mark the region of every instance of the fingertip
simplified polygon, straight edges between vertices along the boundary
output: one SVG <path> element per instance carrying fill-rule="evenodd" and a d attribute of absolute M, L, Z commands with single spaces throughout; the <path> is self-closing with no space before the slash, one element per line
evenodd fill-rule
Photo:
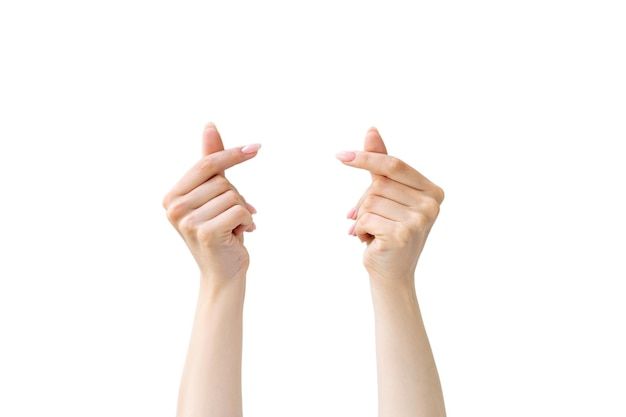
<path fill-rule="evenodd" d="M 352 207 L 348 213 L 347 213 L 346 217 L 349 219 L 354 219 L 354 217 L 356 213 L 356 207 Z"/>
<path fill-rule="evenodd" d="M 258 151 L 261 147 L 261 144 L 259 143 L 256 143 L 247 145 L 241 147 L 241 152 L 245 154 L 252 154 L 258 152 Z"/>
<path fill-rule="evenodd" d="M 348 162 L 353 161 L 356 157 L 356 153 L 352 151 L 342 151 L 335 154 L 336 158 L 342 162 Z"/>
<path fill-rule="evenodd" d="M 246 204 L 249 210 L 252 214 L 256 214 L 257 213 L 257 209 L 251 204 L 247 202 L 246 203 Z"/>
<path fill-rule="evenodd" d="M 368 129 L 368 130 L 365 136 L 364 147 L 365 152 L 366 151 L 387 154 L 388 152 L 385 144 L 377 128 L 373 126 Z"/>
<path fill-rule="evenodd" d="M 353 223 L 348 230 L 348 234 L 350 235 L 354 235 L 354 231 L 356 223 Z"/>
<path fill-rule="evenodd" d="M 202 148 L 202 155 L 208 155 L 220 151 L 224 150 L 224 146 L 222 141 L 221 136 L 218 131 L 215 124 L 212 122 L 208 122 L 205 126 L 203 133 Z"/>

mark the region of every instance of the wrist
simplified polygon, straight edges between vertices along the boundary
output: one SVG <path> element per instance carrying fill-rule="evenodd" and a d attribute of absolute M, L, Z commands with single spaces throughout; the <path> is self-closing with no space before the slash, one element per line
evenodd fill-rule
<path fill-rule="evenodd" d="M 399 305 L 416 304 L 417 300 L 413 275 L 393 277 L 389 276 L 384 277 L 370 274 L 370 286 L 374 307 L 386 305 Z"/>
<path fill-rule="evenodd" d="M 202 273 L 201 275 L 199 289 L 199 297 L 201 301 L 210 303 L 225 302 L 230 304 L 237 303 L 243 304 L 245 293 L 245 284 L 246 276 L 244 272 L 235 277 L 221 278 L 212 274 Z"/>
<path fill-rule="evenodd" d="M 402 293 L 407 292 L 415 292 L 414 281 L 414 275 L 412 272 L 408 272 L 400 274 L 382 274 L 368 271 L 370 284 L 372 291 L 383 292 L 398 292 Z"/>

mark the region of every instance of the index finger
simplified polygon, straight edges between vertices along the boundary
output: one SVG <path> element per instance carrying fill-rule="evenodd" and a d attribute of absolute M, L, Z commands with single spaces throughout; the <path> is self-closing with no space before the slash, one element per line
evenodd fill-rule
<path fill-rule="evenodd" d="M 427 190 L 433 188 L 434 184 L 430 180 L 413 168 L 401 160 L 395 157 L 381 153 L 362 151 L 351 151 L 347 152 L 339 152 L 336 157 L 346 165 L 366 170 L 371 173 L 381 175 L 408 186 L 420 190 Z"/>
<path fill-rule="evenodd" d="M 213 153 L 205 156 L 196 163 L 176 184 L 169 194 L 173 196 L 178 196 L 186 194 L 212 177 L 229 168 L 252 158 L 256 156 L 257 152 L 261 145 L 259 144 L 246 145 L 248 146 L 231 148 Z"/>

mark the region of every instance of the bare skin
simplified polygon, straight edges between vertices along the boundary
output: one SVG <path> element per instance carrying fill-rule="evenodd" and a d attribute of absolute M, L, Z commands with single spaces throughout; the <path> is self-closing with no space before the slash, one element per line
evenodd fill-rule
<path fill-rule="evenodd" d="M 377 129 L 371 128 L 366 134 L 364 151 L 340 152 L 337 156 L 344 164 L 369 171 L 372 176 L 372 184 L 347 216 L 356 221 L 348 232 L 367 244 L 363 259 L 364 265 L 369 274 L 375 317 L 379 405 L 379 417 L 425 417 L 446 416 L 441 387 L 434 360 L 421 316 L 414 285 L 414 275 L 418 259 L 444 198 L 443 190 L 400 159 L 387 155 L 387 149 Z"/>
<path fill-rule="evenodd" d="M 437 371 L 421 317 L 414 286 L 414 273 L 419 256 L 438 213 L 444 195 L 442 189 L 402 161 L 389 155 L 377 129 L 371 128 L 366 134 L 364 151 L 342 152 L 336 155 L 344 164 L 369 171 L 372 176 L 372 184 L 347 216 L 355 221 L 349 232 L 367 244 L 363 259 L 364 265 L 369 274 L 375 315 L 380 417 L 446 416 Z M 192 333 L 179 391 L 177 417 L 242 417 L 241 378 L 242 315 L 249 256 L 244 244 L 244 233 L 253 231 L 256 227 L 252 218 L 256 211 L 225 177 L 226 169 L 256 157 L 260 144 L 225 149 L 215 125 L 208 123 L 203 134 L 203 157 L 174 186 L 164 197 L 163 204 L 169 220 L 187 244 L 200 269 L 200 288 Z"/>
<path fill-rule="evenodd" d="M 236 417 L 242 415 L 241 387 L 242 319 L 246 272 L 249 265 L 249 256 L 244 244 L 243 232 L 252 232 L 256 227 L 251 217 L 256 211 L 225 178 L 226 169 L 255 157 L 259 148 L 258 144 L 226 149 L 214 124 L 208 124 L 203 132 L 203 156 L 178 182 L 164 197 L 163 202 L 168 218 L 187 244 L 200 269 L 200 287 L 195 318 L 179 392 L 177 415 L 183 417 Z"/>

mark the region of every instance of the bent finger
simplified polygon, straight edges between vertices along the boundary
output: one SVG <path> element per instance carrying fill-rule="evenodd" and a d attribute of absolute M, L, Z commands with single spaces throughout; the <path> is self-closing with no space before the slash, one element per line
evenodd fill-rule
<path fill-rule="evenodd" d="M 211 220 L 235 205 L 239 204 L 243 204 L 243 201 L 237 193 L 231 189 L 206 202 L 206 203 L 199 207 L 191 213 L 198 222 Z"/>
<path fill-rule="evenodd" d="M 205 156 L 192 167 L 174 186 L 166 198 L 172 198 L 186 194 L 204 182 L 223 171 L 233 166 L 253 158 L 257 154 L 260 144 L 254 144 L 241 147 L 230 148 L 226 150 L 213 153 Z"/>
<path fill-rule="evenodd" d="M 373 174 L 381 175 L 416 189 L 425 190 L 435 186 L 430 180 L 403 161 L 395 157 L 375 152 L 359 151 L 344 151 L 337 154 L 337 158 L 346 165 L 366 170 Z"/>
<path fill-rule="evenodd" d="M 357 218 L 367 212 L 373 213 L 390 220 L 401 222 L 410 219 L 410 208 L 394 201 L 380 196 L 369 194 L 363 201 L 357 213 Z"/>
<path fill-rule="evenodd" d="M 386 218 L 374 213 L 366 212 L 359 216 L 354 226 L 353 235 L 358 236 L 363 241 L 369 241 L 373 237 L 377 237 L 390 235 L 393 231 L 394 227 L 397 222 Z"/>

